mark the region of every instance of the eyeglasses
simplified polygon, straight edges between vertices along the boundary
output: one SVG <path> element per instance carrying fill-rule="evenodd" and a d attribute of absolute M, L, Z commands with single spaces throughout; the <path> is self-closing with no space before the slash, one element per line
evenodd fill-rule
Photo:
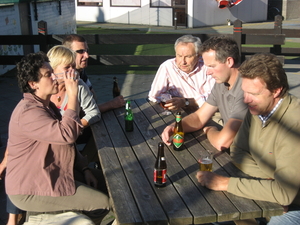
<path fill-rule="evenodd" d="M 88 53 L 89 49 L 78 49 L 80 50 L 75 50 L 76 53 L 82 54 L 86 52 Z"/>

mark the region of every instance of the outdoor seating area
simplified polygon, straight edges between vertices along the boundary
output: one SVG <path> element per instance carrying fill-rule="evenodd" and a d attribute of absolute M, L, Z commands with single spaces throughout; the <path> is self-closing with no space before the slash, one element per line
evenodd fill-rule
<path fill-rule="evenodd" d="M 153 169 L 157 152 L 157 145 L 162 139 L 161 135 L 165 127 L 175 121 L 175 114 L 167 115 L 162 115 L 163 108 L 147 99 L 149 90 L 155 74 L 97 74 L 88 74 L 90 80 L 97 97 L 97 104 L 112 100 L 113 77 L 116 77 L 125 100 L 130 100 L 134 117 L 134 132 L 125 132 L 124 107 L 111 110 L 101 114 L 101 120 L 91 125 L 92 132 L 97 150 L 94 155 L 90 157 L 89 161 L 100 161 L 100 162 L 114 210 L 106 216 L 100 225 L 111 225 L 115 218 L 118 225 L 137 224 L 179 224 L 211 224 L 221 222 L 227 222 L 239 220 L 269 217 L 282 214 L 284 209 L 279 204 L 263 201 L 259 201 L 239 197 L 226 191 L 214 191 L 200 185 L 195 175 L 199 170 L 198 160 L 202 152 L 210 151 L 214 154 L 213 165 L 213 171 L 224 176 L 243 177 L 248 177 L 234 166 L 228 153 L 224 151 L 219 151 L 209 142 L 207 137 L 202 130 L 185 134 L 184 151 L 174 151 L 169 147 L 165 146 L 165 151 L 168 167 L 167 182 L 165 187 L 161 188 L 154 186 L 153 179 Z M 0 92 L 2 109 L 0 113 L 0 162 L 4 154 L 8 137 L 8 124 L 12 111 L 22 97 L 18 87 L 15 69 L 0 77 Z M 290 93 L 300 98 L 300 58 L 299 49 L 292 50 L 289 56 L 294 56 L 293 60 L 284 56 L 290 51 L 280 47 L 288 38 L 300 43 L 300 38 L 283 34 L 271 34 L 273 47 L 269 47 L 262 51 L 277 53 L 284 66 L 290 88 Z M 127 57 L 103 55 L 104 56 L 93 55 L 90 61 L 92 65 L 107 63 L 107 66 L 130 65 L 134 62 L 139 65 L 146 65 L 148 61 L 153 65 L 158 65 L 165 60 L 174 56 L 141 56 L 136 55 Z M 28 213 L 26 225 L 34 225 L 41 221 L 64 225 L 69 224 L 72 219 L 74 224 L 93 224 L 90 219 L 77 212 L 64 212 L 53 215 L 36 213 L 32 212 L 30 221 Z M 243 60 L 254 53 L 242 44 L 251 44 L 250 38 L 245 41 L 247 34 L 241 35 L 237 29 L 225 27 L 214 28 L 218 35 L 231 32 L 233 38 L 237 39 Z M 206 32 L 207 28 L 190 30 L 186 28 L 185 30 L 176 30 L 177 34 L 163 34 L 168 43 L 174 43 L 177 37 L 188 33 L 192 34 L 196 32 L 196 36 L 202 37 L 203 41 L 216 34 L 212 32 Z M 5 225 L 7 220 L 5 186 L 4 180 L 0 180 L 0 225 Z M 114 39 L 110 34 L 102 39 L 96 35 L 87 35 L 88 43 L 106 44 Z M 141 36 L 137 37 L 144 43 L 151 43 L 151 39 L 156 43 L 160 43 L 162 39 L 155 35 L 148 39 Z M 59 35 L 47 44 L 43 43 L 41 47 L 56 43 L 63 37 Z M 124 38 L 120 43 L 125 44 L 134 40 L 124 34 Z M 184 118 L 188 115 L 188 111 L 180 109 Z M 8 60 L 17 60 L 21 56 L 14 56 Z M 300 24 L 300 19 L 290 23 Z M 268 38 L 265 38 L 262 44 L 266 43 Z M 270 22 L 267 27 L 274 26 Z M 300 32 L 297 28 L 296 35 Z M 250 23 L 244 26 L 249 27 Z M 258 38 L 258 34 L 253 35 Z M 260 29 L 264 29 L 261 25 Z M 257 43 L 254 39 L 253 43 Z"/>

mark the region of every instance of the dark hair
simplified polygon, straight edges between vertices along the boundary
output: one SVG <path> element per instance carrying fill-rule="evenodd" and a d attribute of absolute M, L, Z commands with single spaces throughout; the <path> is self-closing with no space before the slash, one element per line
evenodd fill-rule
<path fill-rule="evenodd" d="M 82 36 L 75 34 L 71 34 L 67 36 L 63 39 L 62 45 L 63 45 L 69 48 L 69 49 L 73 49 L 71 47 L 72 43 L 76 41 L 77 42 L 86 42 L 86 39 Z"/>
<path fill-rule="evenodd" d="M 35 91 L 36 90 L 32 89 L 28 83 L 29 81 L 39 82 L 42 76 L 40 73 L 40 68 L 42 68 L 43 67 L 45 62 L 49 62 L 49 60 L 45 53 L 41 52 L 37 52 L 39 53 L 31 53 L 22 58 L 21 61 L 17 63 L 17 72 L 18 84 L 20 89 L 22 93 L 34 93 Z"/>
<path fill-rule="evenodd" d="M 240 58 L 238 45 L 235 40 L 227 36 L 222 35 L 220 36 L 214 36 L 203 42 L 200 48 L 200 54 L 202 54 L 211 50 L 214 50 L 216 54 L 214 55 L 216 56 L 215 60 L 221 62 L 221 63 L 225 63 L 228 57 L 232 57 L 234 61 L 234 65 L 237 66 L 240 64 Z"/>
<path fill-rule="evenodd" d="M 239 69 L 241 77 L 251 79 L 259 78 L 263 80 L 266 84 L 269 91 L 273 91 L 278 88 L 283 87 L 279 97 L 282 97 L 289 89 L 287 77 L 282 65 L 278 58 L 274 55 L 269 53 L 260 53 L 254 55 L 249 59 L 243 62 Z"/>

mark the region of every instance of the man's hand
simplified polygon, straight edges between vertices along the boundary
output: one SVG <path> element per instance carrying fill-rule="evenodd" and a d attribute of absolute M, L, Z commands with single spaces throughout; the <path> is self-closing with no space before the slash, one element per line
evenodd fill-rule
<path fill-rule="evenodd" d="M 116 97 L 112 100 L 111 101 L 113 108 L 116 108 L 114 109 L 119 108 L 125 106 L 125 102 L 126 103 L 123 96 L 121 95 Z"/>
<path fill-rule="evenodd" d="M 125 101 L 122 95 L 118 96 L 111 100 L 102 104 L 99 104 L 98 106 L 101 113 L 103 113 L 113 109 L 119 108 L 124 106 L 125 105 Z"/>
<path fill-rule="evenodd" d="M 87 185 L 91 186 L 92 187 L 97 188 L 98 182 L 96 178 L 94 176 L 90 170 L 85 170 L 84 173 L 85 180 Z"/>
<path fill-rule="evenodd" d="M 170 141 L 170 137 L 172 136 L 174 132 L 174 127 L 175 129 L 174 125 L 170 125 L 166 127 L 163 132 L 161 136 L 162 136 L 162 139 L 165 144 L 170 146 L 172 142 Z"/>
<path fill-rule="evenodd" d="M 201 185 L 213 190 L 218 191 L 227 191 L 229 180 L 231 178 L 218 175 L 212 172 L 202 171 L 198 171 L 196 175 L 196 177 L 198 181 Z"/>
<path fill-rule="evenodd" d="M 186 106 L 185 103 L 185 98 L 177 97 L 173 97 L 173 98 L 167 101 L 166 102 L 165 107 L 169 108 L 167 109 L 170 110 L 177 110 Z"/>

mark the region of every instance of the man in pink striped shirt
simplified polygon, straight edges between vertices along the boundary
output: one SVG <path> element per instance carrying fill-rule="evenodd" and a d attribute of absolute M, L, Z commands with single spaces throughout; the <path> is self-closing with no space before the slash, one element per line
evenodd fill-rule
<path fill-rule="evenodd" d="M 160 97 L 162 93 L 169 93 L 172 95 L 172 99 L 167 101 L 166 107 L 170 110 L 175 110 L 184 107 L 192 107 L 197 109 L 205 102 L 213 87 L 215 82 L 211 75 L 207 75 L 207 69 L 204 65 L 201 55 L 199 53 L 199 49 L 202 41 L 197 37 L 190 35 L 184 35 L 176 40 L 174 48 L 175 48 L 176 57 L 168 60 L 161 64 L 157 72 L 148 95 L 150 101 L 157 102 L 161 101 Z"/>

